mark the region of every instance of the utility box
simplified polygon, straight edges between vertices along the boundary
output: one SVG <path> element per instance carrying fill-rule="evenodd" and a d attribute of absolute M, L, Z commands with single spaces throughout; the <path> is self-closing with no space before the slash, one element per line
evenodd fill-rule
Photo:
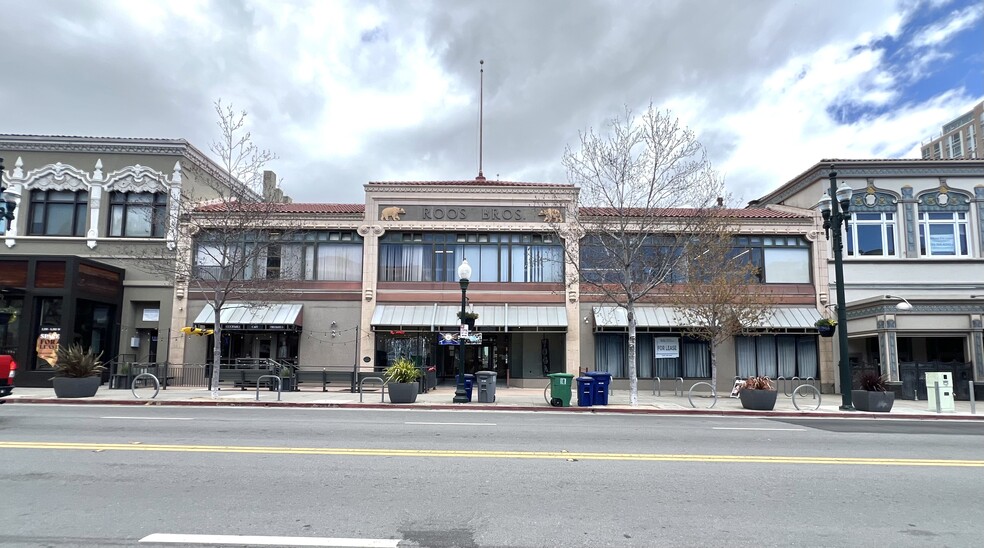
<path fill-rule="evenodd" d="M 955 412 L 953 379 L 951 372 L 926 372 L 925 376 L 927 392 L 928 408 L 929 411 L 936 411 L 937 407 L 937 396 L 939 399 L 939 410 L 943 412 Z M 938 396 L 936 386 L 938 383 Z"/>

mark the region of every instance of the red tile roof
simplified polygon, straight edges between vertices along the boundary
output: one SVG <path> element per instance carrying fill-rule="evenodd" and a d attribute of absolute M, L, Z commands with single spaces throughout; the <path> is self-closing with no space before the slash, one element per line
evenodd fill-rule
<path fill-rule="evenodd" d="M 806 216 L 794 213 L 763 208 L 730 209 L 717 210 L 729 216 L 737 218 L 778 219 L 785 218 L 789 219 L 802 218 Z M 616 208 L 581 207 L 579 213 L 588 217 L 616 217 L 620 215 Z M 659 211 L 657 216 L 666 217 L 683 217 L 696 215 L 699 210 L 691 208 L 668 208 Z M 650 214 L 644 209 L 640 208 L 632 208 L 625 211 L 626 216 L 641 216 Z"/>
<path fill-rule="evenodd" d="M 563 187 L 573 188 L 573 185 L 562 183 L 546 183 L 528 182 L 496 181 L 489 180 L 481 181 L 473 179 L 469 180 L 435 181 L 370 181 L 368 185 L 401 185 L 424 186 L 489 186 L 512 187 L 518 186 L 523 187 L 540 186 Z"/>
<path fill-rule="evenodd" d="M 319 214 L 363 214 L 365 209 L 364 204 L 313 203 L 276 203 L 268 204 L 257 204 L 258 210 L 263 212 L 276 213 Z M 195 211 L 206 212 L 220 212 L 230 209 L 231 203 L 222 202 L 198 207 Z"/>

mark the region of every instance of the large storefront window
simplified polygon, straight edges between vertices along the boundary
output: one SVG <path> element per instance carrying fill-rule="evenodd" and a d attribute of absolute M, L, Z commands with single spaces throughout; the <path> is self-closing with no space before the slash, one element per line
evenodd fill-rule
<path fill-rule="evenodd" d="M 389 233 L 382 238 L 380 245 L 380 280 L 403 282 L 442 282 L 457 281 L 456 270 L 462 259 L 467 259 L 473 270 L 472 282 L 503 282 L 526 283 L 535 282 L 558 283 L 563 281 L 563 250 L 559 241 L 551 234 L 465 234 L 443 233 Z"/>
<path fill-rule="evenodd" d="M 24 313 L 23 307 L 24 303 L 23 297 L 10 294 L 4 292 L 0 294 L 0 354 L 6 354 L 14 356 L 18 355 L 18 341 Z"/>
<path fill-rule="evenodd" d="M 710 378 L 710 351 L 708 342 L 681 336 L 678 356 L 674 358 L 655 358 L 654 338 L 658 336 L 650 333 L 639 333 L 637 337 L 637 378 L 674 378 L 678 377 L 693 378 Z M 628 378 L 627 363 L 628 335 L 623 333 L 597 334 L 595 338 L 595 366 L 597 370 L 610 372 L 616 378 Z"/>
<path fill-rule="evenodd" d="M 758 376 L 767 376 L 774 379 L 780 376 L 787 378 L 797 377 L 804 378 L 810 377 L 818 378 L 819 373 L 816 335 L 761 335 L 759 336 L 739 336 L 735 338 L 737 369 L 737 375 L 741 377 Z"/>

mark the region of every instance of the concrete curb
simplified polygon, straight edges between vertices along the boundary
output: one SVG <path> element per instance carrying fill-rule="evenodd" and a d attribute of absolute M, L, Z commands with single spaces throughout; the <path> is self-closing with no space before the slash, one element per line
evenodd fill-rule
<path fill-rule="evenodd" d="M 660 409 L 609 407 L 594 406 L 561 408 L 542 406 L 522 406 L 467 404 L 418 404 L 295 402 L 273 401 L 203 401 L 138 399 L 130 400 L 91 399 L 5 398 L 4 403 L 17 404 L 82 405 L 176 406 L 223 407 L 270 407 L 342 409 L 346 408 L 365 409 L 442 410 L 465 411 L 504 411 L 650 415 L 677 415 L 764 417 L 781 418 L 816 418 L 906 420 L 937 420 L 984 421 L 984 415 L 973 415 L 890 413 L 809 411 L 796 412 L 782 411 L 761 411 L 694 409 Z"/>

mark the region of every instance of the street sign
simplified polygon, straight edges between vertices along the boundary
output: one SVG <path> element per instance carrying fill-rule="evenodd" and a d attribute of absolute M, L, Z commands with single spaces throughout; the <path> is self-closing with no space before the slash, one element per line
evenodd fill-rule
<path fill-rule="evenodd" d="M 438 344 L 443 346 L 446 345 L 459 345 L 459 335 L 455 333 L 439 333 L 438 338 Z"/>

